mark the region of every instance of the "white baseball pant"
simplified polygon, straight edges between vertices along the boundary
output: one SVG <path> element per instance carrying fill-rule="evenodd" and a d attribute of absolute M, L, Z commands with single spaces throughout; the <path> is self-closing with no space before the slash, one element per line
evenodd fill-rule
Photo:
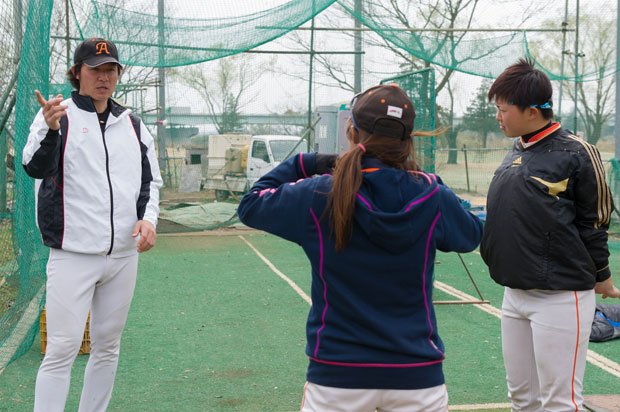
<path fill-rule="evenodd" d="M 445 384 L 429 388 L 412 390 L 370 389 L 349 389 L 323 386 L 307 382 L 304 388 L 304 394 L 301 408 L 301 412 L 353 412 L 444 412 L 448 411 L 448 395 Z"/>
<path fill-rule="evenodd" d="M 525 290 L 505 288 L 502 310 L 502 341 L 504 361 L 506 369 L 509 397 L 512 403 L 512 411 L 535 412 L 579 412 L 584 411 L 582 394 L 588 344 L 595 307 L 595 294 L 593 290 L 579 291 Z"/>
<path fill-rule="evenodd" d="M 88 312 L 91 312 L 90 334 L 91 340 L 91 353 L 86 367 L 79 408 L 79 412 L 102 412 L 106 410 L 112 392 L 119 356 L 121 335 L 125 325 L 136 282 L 138 254 L 120 257 L 81 254 L 52 248 L 47 265 L 46 304 L 47 338 L 46 353 L 38 372 L 35 389 L 34 412 L 63 412 L 69 389 L 71 368 L 81 345 Z"/>

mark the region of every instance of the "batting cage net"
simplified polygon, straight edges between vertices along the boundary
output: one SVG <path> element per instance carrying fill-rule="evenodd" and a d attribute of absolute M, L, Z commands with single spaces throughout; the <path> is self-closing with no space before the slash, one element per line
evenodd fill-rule
<path fill-rule="evenodd" d="M 139 115 L 156 139 L 159 165 L 165 185 L 162 191 L 159 232 L 207 230 L 237 225 L 236 204 L 255 179 L 289 156 L 301 151 L 341 152 L 348 146 L 343 133 L 351 98 L 356 93 L 377 83 L 395 82 L 408 92 L 416 107 L 416 130 L 447 129 L 441 136 L 416 139 L 417 160 L 425 170 L 435 172 L 461 196 L 481 206 L 494 171 L 511 143 L 498 130 L 494 107 L 485 97 L 493 78 L 519 57 L 529 57 L 551 77 L 554 87 L 554 113 L 564 126 L 598 147 L 607 166 L 615 201 L 619 204 L 618 163 L 613 154 L 614 77 L 617 65 L 615 41 L 616 1 L 602 0 L 598 2 L 497 0 L 455 1 L 311 0 L 209 1 L 187 0 L 0 0 L 0 171 L 0 370 L 30 347 L 38 327 L 37 320 L 44 302 L 45 267 L 48 251 L 42 244 L 35 222 L 34 181 L 23 172 L 21 155 L 32 121 L 39 107 L 33 91 L 68 97 L 72 89 L 65 75 L 73 63 L 73 50 L 81 40 L 99 36 L 112 40 L 118 47 L 124 71 L 113 98 Z"/>

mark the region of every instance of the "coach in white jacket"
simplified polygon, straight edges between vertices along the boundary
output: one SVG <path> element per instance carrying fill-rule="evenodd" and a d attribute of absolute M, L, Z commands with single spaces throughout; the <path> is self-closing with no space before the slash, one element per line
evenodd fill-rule
<path fill-rule="evenodd" d="M 155 245 L 159 195 L 162 182 L 154 150 L 153 138 L 140 119 L 111 99 L 122 70 L 115 45 L 107 39 L 95 38 L 83 41 L 74 52 L 74 63 L 67 75 L 76 89 L 68 100 L 58 96 L 47 101 L 36 91 L 37 98 L 42 108 L 34 119 L 23 155 L 23 164 L 27 174 L 36 179 L 37 221 L 44 244 L 51 248 L 47 268 L 46 300 L 47 338 L 46 353 L 36 378 L 34 411 L 63 411 L 69 388 L 71 367 L 81 344 L 84 327 L 90 309 L 91 352 L 85 373 L 79 411 L 105 411 L 111 396 L 118 360 L 121 336 L 133 295 L 137 272 L 138 252 L 146 251 Z"/>

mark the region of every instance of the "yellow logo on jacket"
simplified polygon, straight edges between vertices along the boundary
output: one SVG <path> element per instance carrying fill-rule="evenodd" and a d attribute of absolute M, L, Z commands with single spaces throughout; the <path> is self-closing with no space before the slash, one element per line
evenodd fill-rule
<path fill-rule="evenodd" d="M 531 178 L 542 184 L 548 188 L 549 195 L 553 196 L 559 199 L 558 194 L 566 191 L 569 182 L 569 178 L 563 180 L 558 182 L 550 182 L 535 176 L 531 176 Z"/>

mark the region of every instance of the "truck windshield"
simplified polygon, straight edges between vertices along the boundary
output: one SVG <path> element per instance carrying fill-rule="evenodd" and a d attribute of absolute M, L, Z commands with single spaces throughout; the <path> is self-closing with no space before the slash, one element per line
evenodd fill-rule
<path fill-rule="evenodd" d="M 270 146 L 275 162 L 282 162 L 285 158 L 291 151 L 300 140 L 273 140 L 269 142 Z M 304 143 L 302 141 L 296 149 L 294 154 L 303 151 L 304 147 Z"/>

